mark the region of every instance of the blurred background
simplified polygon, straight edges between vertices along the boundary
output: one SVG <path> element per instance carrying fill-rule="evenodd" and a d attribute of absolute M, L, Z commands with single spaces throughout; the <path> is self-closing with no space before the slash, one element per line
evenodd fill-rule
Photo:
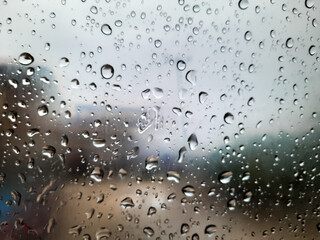
<path fill-rule="evenodd" d="M 274 1 L 245 0 L 189 1 L 114 1 L 110 0 L 6 1 L 0 3 L 0 223 L 0 239 L 8 240 L 51 239 L 171 239 L 320 239 L 319 164 L 320 140 L 319 110 L 320 94 L 319 70 L 320 36 L 319 23 L 320 3 L 314 0 Z"/>

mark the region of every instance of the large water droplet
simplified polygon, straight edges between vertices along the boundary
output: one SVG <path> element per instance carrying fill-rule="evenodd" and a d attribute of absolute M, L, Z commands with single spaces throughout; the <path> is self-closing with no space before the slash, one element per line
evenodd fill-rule
<path fill-rule="evenodd" d="M 143 230 L 143 231 L 148 237 L 152 237 L 154 234 L 154 230 L 150 227 L 145 227 Z"/>
<path fill-rule="evenodd" d="M 216 234 L 217 229 L 216 225 L 210 224 L 211 225 L 207 225 L 205 229 L 205 234 L 209 236 L 212 236 L 215 232 Z"/>
<path fill-rule="evenodd" d="M 107 228 L 103 228 L 99 229 L 96 233 L 96 239 L 99 240 L 106 240 L 110 238 L 112 234 L 110 230 Z"/>
<path fill-rule="evenodd" d="M 149 156 L 145 161 L 145 166 L 147 170 L 151 170 L 157 167 L 158 163 L 158 158 L 154 156 Z"/>
<path fill-rule="evenodd" d="M 112 78 L 114 74 L 114 70 L 113 66 L 109 65 L 110 64 L 106 64 L 102 66 L 101 69 L 101 74 L 103 78 L 108 79 Z"/>
<path fill-rule="evenodd" d="M 19 63 L 23 65 L 27 65 L 31 64 L 34 60 L 33 56 L 30 54 L 25 52 L 21 54 L 20 55 L 18 59 Z"/>
<path fill-rule="evenodd" d="M 69 64 L 70 63 L 68 58 L 64 57 L 60 59 L 59 66 L 61 68 L 67 67 Z"/>
<path fill-rule="evenodd" d="M 206 102 L 208 98 L 208 93 L 204 92 L 200 92 L 199 95 L 199 102 L 202 104 Z"/>
<path fill-rule="evenodd" d="M 181 147 L 183 148 L 180 148 L 179 152 L 178 161 L 180 163 L 182 163 L 184 159 L 185 155 L 185 154 L 187 151 L 185 147 Z"/>
<path fill-rule="evenodd" d="M 97 182 L 101 182 L 104 174 L 102 169 L 99 167 L 95 167 L 91 173 L 90 177 L 96 181 Z"/>
<path fill-rule="evenodd" d="M 156 214 L 157 211 L 155 207 L 150 207 L 148 210 L 147 216 L 148 215 L 150 217 L 155 214 Z"/>
<path fill-rule="evenodd" d="M 248 0 L 239 0 L 238 5 L 241 10 L 244 10 L 248 8 L 249 6 L 249 4 Z"/>
<path fill-rule="evenodd" d="M 233 122 L 234 118 L 233 114 L 232 114 L 229 112 L 228 112 L 224 115 L 224 119 L 225 123 L 230 124 Z"/>
<path fill-rule="evenodd" d="M 227 205 L 230 211 L 231 210 L 235 210 L 236 204 L 236 200 L 234 199 L 232 199 L 228 201 Z"/>
<path fill-rule="evenodd" d="M 194 151 L 197 147 L 198 146 L 198 142 L 197 137 L 195 134 L 191 134 L 188 139 L 187 141 L 189 145 L 190 150 Z"/>
<path fill-rule="evenodd" d="M 54 154 L 55 156 L 56 150 L 53 146 L 49 145 L 45 145 L 47 146 L 43 146 L 42 151 L 42 155 L 47 157 L 49 158 L 53 158 Z"/>
<path fill-rule="evenodd" d="M 286 47 L 288 48 L 292 48 L 294 44 L 294 43 L 292 38 L 288 38 L 286 41 Z"/>
<path fill-rule="evenodd" d="M 186 68 L 186 64 L 183 60 L 179 60 L 177 63 L 177 66 L 178 70 L 182 71 Z"/>
<path fill-rule="evenodd" d="M 78 225 L 71 227 L 68 231 L 69 234 L 74 236 L 75 237 L 79 236 L 82 230 L 82 226 L 81 225 Z"/>
<path fill-rule="evenodd" d="M 180 231 L 182 235 L 187 234 L 189 232 L 190 228 L 190 227 L 187 223 L 183 223 L 181 226 L 181 227 Z"/>
<path fill-rule="evenodd" d="M 315 53 L 316 54 L 317 51 L 315 45 L 311 45 L 313 46 L 310 46 L 309 51 L 309 53 L 312 57 Z"/>
<path fill-rule="evenodd" d="M 197 80 L 196 73 L 196 71 L 192 70 L 191 70 L 187 72 L 186 75 L 186 80 L 192 84 L 193 85 L 195 85 Z"/>
<path fill-rule="evenodd" d="M 181 182 L 180 181 L 180 174 L 174 171 L 168 171 L 167 174 L 167 179 L 170 181 L 175 181 L 177 183 Z"/>
<path fill-rule="evenodd" d="M 314 6 L 315 2 L 315 0 L 305 0 L 305 6 L 308 8 L 312 8 Z"/>
<path fill-rule="evenodd" d="M 93 146 L 97 148 L 100 148 L 105 147 L 106 142 L 105 139 L 99 139 L 101 138 L 97 139 L 94 139 L 93 142 Z"/>
<path fill-rule="evenodd" d="M 190 197 L 194 196 L 195 192 L 195 190 L 193 186 L 189 185 L 188 185 L 182 188 L 182 190 L 183 194 L 188 197 Z"/>
<path fill-rule="evenodd" d="M 124 208 L 131 208 L 135 206 L 135 204 L 133 202 L 132 198 L 128 197 L 127 197 L 121 201 L 120 205 Z"/>
<path fill-rule="evenodd" d="M 101 27 L 101 32 L 105 35 L 111 35 L 112 33 L 112 28 L 107 24 L 103 24 Z"/>
<path fill-rule="evenodd" d="M 46 105 L 42 105 L 38 107 L 37 112 L 39 116 L 46 116 L 48 113 L 48 109 Z"/>
<path fill-rule="evenodd" d="M 222 172 L 219 176 L 219 178 L 218 176 L 220 182 L 224 184 L 226 184 L 230 182 L 233 174 L 231 171 L 224 171 L 226 172 Z"/>

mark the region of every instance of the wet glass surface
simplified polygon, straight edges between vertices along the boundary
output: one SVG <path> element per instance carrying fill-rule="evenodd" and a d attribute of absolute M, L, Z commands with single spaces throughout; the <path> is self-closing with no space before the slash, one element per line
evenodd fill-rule
<path fill-rule="evenodd" d="M 0 240 L 67 239 L 96 240 L 117 239 L 320 239 L 319 163 L 320 141 L 319 100 L 320 2 L 314 0 L 274 1 L 243 0 L 237 1 L 123 1 L 99 0 L 23 1 L 13 0 L 0 3 L 0 197 Z"/>

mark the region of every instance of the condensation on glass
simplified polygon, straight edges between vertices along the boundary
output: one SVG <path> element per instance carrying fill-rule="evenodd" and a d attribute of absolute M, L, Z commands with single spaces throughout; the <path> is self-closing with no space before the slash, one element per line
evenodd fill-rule
<path fill-rule="evenodd" d="M 8 240 L 67 239 L 96 240 L 117 239 L 190 239 L 320 239 L 319 163 L 320 141 L 320 76 L 319 72 L 320 52 L 320 2 L 315 0 L 273 0 L 159 1 L 63 0 L 59 1 L 39 0 L 2 0 L 0 4 L 0 199 L 0 239 Z"/>

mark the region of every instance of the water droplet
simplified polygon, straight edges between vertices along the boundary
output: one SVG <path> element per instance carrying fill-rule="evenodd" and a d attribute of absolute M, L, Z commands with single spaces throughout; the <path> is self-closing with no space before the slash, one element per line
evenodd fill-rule
<path fill-rule="evenodd" d="M 195 134 L 191 134 L 188 139 L 187 141 L 189 145 L 190 150 L 194 151 L 197 147 L 198 145 L 198 140 L 196 135 Z"/>
<path fill-rule="evenodd" d="M 110 230 L 107 228 L 101 228 L 96 232 L 96 236 L 95 234 L 97 240 L 105 240 L 110 238 L 112 234 Z"/>
<path fill-rule="evenodd" d="M 75 237 L 79 236 L 82 230 L 82 226 L 78 225 L 74 225 L 76 226 L 71 227 L 68 231 L 69 234 L 74 236 Z"/>
<path fill-rule="evenodd" d="M 248 181 L 250 178 L 250 172 L 244 172 L 242 177 L 242 181 Z"/>
<path fill-rule="evenodd" d="M 90 177 L 93 179 L 97 182 L 101 182 L 104 174 L 103 170 L 99 167 L 95 167 L 92 172 L 91 171 Z"/>
<path fill-rule="evenodd" d="M 316 54 L 317 51 L 315 45 L 311 45 L 313 46 L 310 46 L 309 51 L 309 53 L 312 57 L 315 53 Z"/>
<path fill-rule="evenodd" d="M 38 107 L 37 112 L 39 116 L 46 116 L 48 113 L 48 109 L 46 105 L 42 105 Z"/>
<path fill-rule="evenodd" d="M 182 188 L 182 190 L 183 194 L 188 197 L 190 197 L 194 196 L 195 192 L 195 190 L 193 186 L 189 185 L 188 185 Z"/>
<path fill-rule="evenodd" d="M 209 236 L 210 237 L 214 234 L 216 233 L 217 229 L 216 225 L 210 224 L 211 225 L 207 225 L 205 229 L 205 234 Z"/>
<path fill-rule="evenodd" d="M 190 228 L 190 227 L 187 223 L 183 223 L 181 226 L 181 227 L 180 231 L 182 235 L 187 234 L 189 232 Z"/>
<path fill-rule="evenodd" d="M 252 39 L 252 35 L 251 31 L 247 31 L 245 34 L 245 39 L 246 41 L 250 41 Z"/>
<path fill-rule="evenodd" d="M 235 210 L 236 204 L 236 200 L 234 199 L 232 199 L 228 201 L 227 205 L 230 211 L 231 209 L 232 211 Z"/>
<path fill-rule="evenodd" d="M 196 71 L 192 70 L 191 70 L 187 72 L 186 75 L 186 80 L 192 84 L 194 86 L 197 80 L 196 73 Z"/>
<path fill-rule="evenodd" d="M 145 166 L 147 170 L 151 170 L 157 167 L 158 163 L 158 158 L 153 156 L 149 156 L 145 161 Z"/>
<path fill-rule="evenodd" d="M 101 27 L 101 32 L 105 35 L 111 35 L 112 33 L 112 28 L 107 24 L 103 24 Z"/>
<path fill-rule="evenodd" d="M 157 88 L 153 88 L 153 94 L 155 98 L 160 99 L 163 97 L 164 93 L 163 94 L 163 89 L 156 87 Z"/>
<path fill-rule="evenodd" d="M 124 208 L 131 208 L 135 206 L 135 204 L 133 202 L 132 198 L 128 197 L 127 197 L 121 201 L 120 205 Z"/>
<path fill-rule="evenodd" d="M 90 210 L 85 211 L 85 216 L 86 214 L 87 219 L 91 219 L 95 211 L 95 209 L 93 208 L 88 209 Z"/>
<path fill-rule="evenodd" d="M 167 174 L 167 180 L 171 181 L 175 181 L 177 183 L 181 182 L 180 181 L 180 174 L 174 171 L 168 171 Z"/>
<path fill-rule="evenodd" d="M 55 156 L 56 150 L 53 146 L 49 145 L 45 145 L 44 147 L 43 145 L 42 151 L 42 155 L 47 157 L 49 158 L 53 158 L 54 154 Z"/>
<path fill-rule="evenodd" d="M 249 4 L 248 0 L 239 0 L 238 5 L 241 10 L 244 10 L 248 8 L 249 6 Z"/>
<path fill-rule="evenodd" d="M 90 9 L 90 10 L 93 14 L 97 14 L 98 12 L 98 10 L 96 6 L 92 6 Z"/>
<path fill-rule="evenodd" d="M 248 106 L 252 106 L 255 102 L 255 99 L 252 97 L 250 97 L 247 103 Z"/>
<path fill-rule="evenodd" d="M 178 70 L 182 71 L 186 68 L 186 64 L 183 60 L 179 60 L 177 63 L 177 66 Z"/>
<path fill-rule="evenodd" d="M 251 191 L 247 191 L 244 195 L 244 200 L 242 201 L 246 202 L 250 202 L 253 194 L 252 193 Z"/>
<path fill-rule="evenodd" d="M 230 182 L 233 174 L 231 171 L 225 171 L 221 173 L 218 178 L 219 178 L 219 180 L 222 184 L 226 184 Z"/>
<path fill-rule="evenodd" d="M 64 57 L 60 59 L 59 66 L 61 68 L 67 67 L 70 63 L 68 58 Z"/>
<path fill-rule="evenodd" d="M 232 114 L 229 112 L 228 112 L 224 115 L 224 119 L 225 123 L 230 124 L 233 122 L 234 118 L 233 114 Z"/>
<path fill-rule="evenodd" d="M 39 129 L 33 128 L 34 129 L 29 129 L 27 132 L 27 136 L 30 137 L 36 136 L 35 135 L 40 133 Z"/>
<path fill-rule="evenodd" d="M 21 54 L 20 55 L 18 59 L 19 63 L 22 65 L 27 65 L 31 64 L 34 60 L 33 56 L 30 54 L 25 52 Z"/>
<path fill-rule="evenodd" d="M 148 210 L 147 216 L 151 217 L 152 215 L 156 214 L 157 211 L 155 207 L 150 207 Z"/>
<path fill-rule="evenodd" d="M 154 44 L 156 48 L 157 48 L 161 47 L 162 43 L 161 40 L 155 40 Z"/>
<path fill-rule="evenodd" d="M 315 2 L 315 0 L 305 0 L 305 6 L 308 8 L 312 8 L 314 6 Z"/>
<path fill-rule="evenodd" d="M 292 48 L 294 44 L 294 43 L 292 38 L 288 38 L 286 41 L 286 47 L 288 48 Z"/>
<path fill-rule="evenodd" d="M 181 163 L 183 162 L 185 155 L 185 154 L 187 151 L 185 147 L 181 147 L 183 148 L 180 148 L 179 153 L 178 162 Z"/>
<path fill-rule="evenodd" d="M 54 218 L 50 218 L 48 222 L 47 228 L 47 232 L 50 233 L 51 233 L 53 228 L 55 224 L 55 219 Z"/>
<path fill-rule="evenodd" d="M 208 93 L 204 92 L 200 92 L 199 95 L 199 102 L 202 104 L 206 102 L 208 98 Z"/>
<path fill-rule="evenodd" d="M 105 147 L 106 142 L 105 139 L 99 139 L 101 138 L 97 139 L 94 139 L 93 142 L 93 146 L 97 148 L 100 148 Z"/>
<path fill-rule="evenodd" d="M 145 227 L 143 230 L 143 231 L 148 237 L 152 237 L 154 234 L 154 230 L 150 227 Z"/>
<path fill-rule="evenodd" d="M 106 64 L 102 66 L 101 69 L 101 74 L 103 78 L 108 79 L 112 78 L 114 74 L 114 69 L 111 65 L 107 64 Z"/>
<path fill-rule="evenodd" d="M 200 240 L 200 238 L 198 234 L 196 233 L 192 235 L 192 239 L 190 240 Z"/>

